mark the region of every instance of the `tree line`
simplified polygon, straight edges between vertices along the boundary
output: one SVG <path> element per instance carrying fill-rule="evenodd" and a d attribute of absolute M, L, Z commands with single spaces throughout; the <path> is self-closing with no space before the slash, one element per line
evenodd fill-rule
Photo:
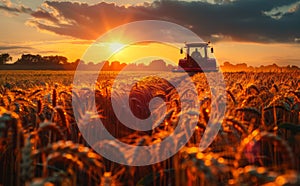
<path fill-rule="evenodd" d="M 270 65 L 261 65 L 257 67 L 249 66 L 246 63 L 232 64 L 229 62 L 224 62 L 224 64 L 219 67 L 222 69 L 223 72 L 229 71 L 227 72 L 242 72 L 240 71 L 251 72 L 255 71 L 262 72 L 283 72 L 296 71 L 300 70 L 300 68 L 299 67 L 295 65 L 279 66 L 276 64 L 275 63 Z"/>
<path fill-rule="evenodd" d="M 53 56 L 42 56 L 38 54 L 37 55 L 29 54 L 22 54 L 21 58 L 20 58 L 12 64 L 17 65 L 29 65 L 33 64 L 38 65 L 42 64 L 49 65 L 53 64 L 58 65 L 63 65 L 69 63 L 67 58 L 63 56 L 57 56 L 59 55 Z M 12 57 L 7 53 L 3 53 L 5 54 L 0 54 L 0 65 L 4 65 L 7 64 L 12 61 Z"/>
<path fill-rule="evenodd" d="M 12 58 L 9 53 L 0 54 L 0 69 L 9 70 L 39 70 L 37 69 L 46 70 L 75 70 L 80 63 L 81 70 L 87 70 L 96 71 L 100 70 L 109 71 L 119 71 L 125 68 L 128 71 L 171 71 L 177 64 L 172 65 L 166 64 L 164 60 L 159 59 L 151 61 L 148 65 L 142 63 L 138 64 L 131 64 L 121 63 L 118 61 L 108 62 L 110 61 L 103 61 L 98 63 L 90 62 L 87 63 L 79 59 L 78 59 L 73 62 L 69 62 L 67 57 L 57 55 L 45 56 L 29 54 L 24 54 L 14 62 L 12 64 Z M 274 71 L 278 72 L 300 70 L 300 68 L 294 65 L 291 66 L 289 65 L 285 67 L 279 66 L 275 64 L 263 66 L 255 67 L 249 66 L 245 63 L 242 63 L 234 65 L 229 62 L 224 62 L 224 64 L 220 66 L 221 70 L 225 72 L 228 71 L 232 72 L 247 71 Z"/>
<path fill-rule="evenodd" d="M 98 63 L 90 62 L 87 63 L 79 59 L 78 59 L 73 62 L 69 62 L 67 57 L 57 55 L 53 56 L 42 56 L 38 54 L 37 55 L 29 54 L 24 54 L 14 62 L 12 64 L 12 57 L 8 53 L 0 54 L 0 65 L 1 65 L 0 69 L 11 69 L 9 70 L 18 69 L 24 69 L 28 70 L 30 69 L 34 70 L 38 69 L 47 70 L 45 69 L 56 70 L 76 70 L 77 66 L 81 64 L 80 66 L 82 70 L 96 70 L 100 69 L 106 71 L 119 71 L 125 68 L 129 71 L 141 70 L 166 71 L 170 71 L 175 67 L 172 65 L 167 65 L 164 61 L 160 59 L 151 61 L 148 65 L 142 64 L 144 63 L 138 64 L 131 64 L 121 63 L 118 61 L 108 62 L 110 61 L 103 61 Z"/>

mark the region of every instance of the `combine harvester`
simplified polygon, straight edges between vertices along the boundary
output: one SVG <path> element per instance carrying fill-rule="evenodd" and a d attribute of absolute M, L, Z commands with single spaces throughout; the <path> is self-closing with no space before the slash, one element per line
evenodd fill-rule
<path fill-rule="evenodd" d="M 219 70 L 218 66 L 217 65 L 216 60 L 213 56 L 213 48 L 209 46 L 210 42 L 206 43 L 207 42 L 203 42 L 201 43 L 185 43 L 186 55 L 185 59 L 180 59 L 179 62 L 178 67 L 172 70 L 174 72 L 186 72 L 190 73 L 207 72 L 218 72 Z M 181 47 L 180 53 L 182 54 L 183 53 L 183 49 Z M 211 48 L 210 53 L 208 52 L 208 48 Z"/>

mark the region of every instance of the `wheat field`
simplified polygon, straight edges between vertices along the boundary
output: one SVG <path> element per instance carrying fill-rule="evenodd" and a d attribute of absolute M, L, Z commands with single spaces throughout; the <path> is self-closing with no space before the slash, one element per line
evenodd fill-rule
<path fill-rule="evenodd" d="M 171 84 L 161 78 L 150 76 L 135 84 L 131 90 L 129 106 L 137 118 L 145 119 L 152 114 L 157 127 L 149 131 L 135 131 L 123 125 L 119 120 L 112 107 L 112 96 L 111 92 L 116 72 L 104 72 L 100 74 L 94 88 L 73 86 L 74 72 L 32 71 L 0 71 L 0 185 L 9 185 L 13 186 L 30 185 L 91 185 L 106 186 L 149 185 L 164 186 L 173 185 L 177 186 L 220 185 L 262 185 L 266 186 L 293 185 L 300 185 L 300 72 L 279 73 L 273 72 L 248 72 L 224 73 L 226 107 L 225 116 L 222 120 L 221 127 L 216 137 L 206 150 L 200 152 L 198 147 L 211 116 L 213 104 L 219 107 L 218 100 L 211 100 L 211 94 L 217 94 L 218 81 L 211 89 L 208 85 L 204 74 L 195 74 L 191 78 L 195 85 L 196 90 L 191 90 L 187 87 L 184 93 L 187 97 L 196 96 L 199 106 L 199 113 L 198 121 L 192 136 L 184 146 L 176 154 L 161 162 L 145 166 L 131 166 L 115 163 L 96 153 L 95 149 L 107 148 L 112 155 L 125 161 L 132 161 L 139 157 L 137 153 L 121 147 L 114 143 L 108 145 L 95 141 L 91 146 L 81 133 L 97 134 L 101 137 L 101 131 L 98 131 L 96 120 L 101 119 L 106 129 L 116 138 L 125 143 L 137 146 L 145 146 L 159 143 L 172 134 L 182 113 L 180 99 L 177 92 Z M 166 107 L 165 111 L 161 110 L 159 104 L 154 106 L 153 114 L 149 109 L 149 101 L 156 96 L 164 100 Z M 169 145 L 170 149 L 180 145 L 180 138 L 187 138 L 183 135 L 176 136 Z M 124 104 L 124 94 L 119 93 L 114 99 L 117 103 Z M 86 102 L 82 101 L 94 94 L 95 102 Z M 131 78 L 134 74 L 127 73 L 123 78 L 125 82 Z M 163 150 L 158 147 L 155 156 L 160 156 Z M 97 107 L 97 113 L 91 112 L 93 106 Z M 189 118 L 185 118 L 184 122 L 189 126 Z M 145 153 L 144 158 L 154 158 Z M 147 72 L 139 75 L 146 76 Z M 79 117 L 78 121 L 75 116 Z"/>

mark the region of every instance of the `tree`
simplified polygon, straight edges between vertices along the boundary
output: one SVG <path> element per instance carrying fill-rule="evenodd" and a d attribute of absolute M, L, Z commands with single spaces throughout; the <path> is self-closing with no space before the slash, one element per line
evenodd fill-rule
<path fill-rule="evenodd" d="M 160 60 L 153 60 L 149 65 L 149 70 L 159 71 L 163 71 L 166 70 L 166 65 L 165 61 L 158 59 Z"/>
<path fill-rule="evenodd" d="M 7 64 L 5 63 L 12 60 L 12 56 L 11 58 L 10 54 L 6 53 L 2 54 L 0 56 L 0 65 Z"/>
<path fill-rule="evenodd" d="M 40 55 L 24 54 L 22 54 L 21 58 L 16 61 L 16 64 L 22 64 L 20 65 L 27 64 L 36 64 L 40 62 L 42 58 Z"/>

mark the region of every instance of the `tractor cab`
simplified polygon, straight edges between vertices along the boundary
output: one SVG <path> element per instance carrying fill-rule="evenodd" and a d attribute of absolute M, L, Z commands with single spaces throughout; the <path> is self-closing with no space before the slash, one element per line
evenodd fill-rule
<path fill-rule="evenodd" d="M 179 60 L 178 68 L 173 70 L 173 72 L 184 72 L 182 71 L 189 72 L 214 72 L 218 71 L 218 69 L 216 61 L 212 54 L 213 54 L 213 48 L 209 46 L 209 43 L 204 42 L 200 43 L 186 43 L 183 49 L 182 47 L 180 51 L 181 54 L 185 53 L 185 58 Z"/>

